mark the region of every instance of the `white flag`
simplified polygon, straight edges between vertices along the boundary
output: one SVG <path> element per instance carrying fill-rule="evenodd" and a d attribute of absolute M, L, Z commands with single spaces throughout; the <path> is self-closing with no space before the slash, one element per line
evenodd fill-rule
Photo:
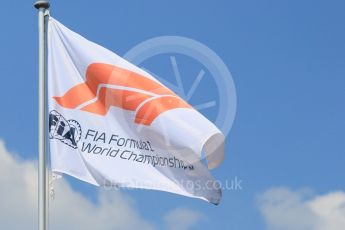
<path fill-rule="evenodd" d="M 221 197 L 221 191 L 207 168 L 215 168 L 222 162 L 224 155 L 224 137 L 217 127 L 161 83 L 148 73 L 128 62 L 114 53 L 86 39 L 70 30 L 50 16 L 48 26 L 48 80 L 49 130 L 51 161 L 52 170 L 57 173 L 64 173 L 98 186 L 112 186 L 160 190 L 202 199 L 218 205 Z M 201 160 L 201 151 L 205 152 L 208 167 Z"/>

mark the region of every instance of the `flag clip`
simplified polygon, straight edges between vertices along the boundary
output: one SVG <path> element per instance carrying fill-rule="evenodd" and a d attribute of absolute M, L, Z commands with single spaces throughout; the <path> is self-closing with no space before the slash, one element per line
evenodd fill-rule
<path fill-rule="evenodd" d="M 50 17 L 50 10 L 48 9 L 46 9 L 44 13 L 44 16 L 46 16 Z"/>

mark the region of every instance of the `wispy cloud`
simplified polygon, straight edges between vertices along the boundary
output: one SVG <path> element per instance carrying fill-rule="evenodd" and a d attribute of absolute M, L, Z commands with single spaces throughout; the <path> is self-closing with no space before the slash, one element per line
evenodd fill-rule
<path fill-rule="evenodd" d="M 294 191 L 288 188 L 280 187 L 282 188 L 273 188 L 259 195 L 258 200 L 259 208 L 266 222 L 268 229 L 273 230 L 327 230 L 341 230 L 345 229 L 345 192 L 341 191 L 328 193 L 323 195 L 314 195 L 308 190 L 304 190 Z"/>
<path fill-rule="evenodd" d="M 190 209 L 184 208 L 176 208 L 167 213 L 164 218 L 166 229 L 171 230 L 186 230 L 191 228 L 204 219 L 205 219 L 205 216 L 201 213 Z"/>

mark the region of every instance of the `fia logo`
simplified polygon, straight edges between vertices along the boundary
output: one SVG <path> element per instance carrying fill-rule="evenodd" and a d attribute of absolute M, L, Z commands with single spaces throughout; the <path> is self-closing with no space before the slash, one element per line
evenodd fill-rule
<path fill-rule="evenodd" d="M 61 141 L 63 143 L 73 148 L 77 148 L 77 144 L 81 137 L 81 127 L 79 123 L 75 120 L 66 120 L 61 114 L 54 110 L 49 113 L 49 138 L 52 139 L 57 139 Z"/>

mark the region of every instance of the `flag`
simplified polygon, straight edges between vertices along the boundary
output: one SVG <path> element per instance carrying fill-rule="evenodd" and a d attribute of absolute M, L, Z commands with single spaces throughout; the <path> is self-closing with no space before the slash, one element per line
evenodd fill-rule
<path fill-rule="evenodd" d="M 221 190 L 209 170 L 219 165 L 224 157 L 224 136 L 218 128 L 186 102 L 148 73 L 130 63 L 114 53 L 88 40 L 67 28 L 50 16 L 48 24 L 48 90 L 50 150 L 52 171 L 59 174 L 66 174 L 97 186 L 110 186 L 159 190 L 202 199 L 215 204 L 219 203 L 221 196 Z M 207 163 L 200 157 L 203 150 Z"/>

